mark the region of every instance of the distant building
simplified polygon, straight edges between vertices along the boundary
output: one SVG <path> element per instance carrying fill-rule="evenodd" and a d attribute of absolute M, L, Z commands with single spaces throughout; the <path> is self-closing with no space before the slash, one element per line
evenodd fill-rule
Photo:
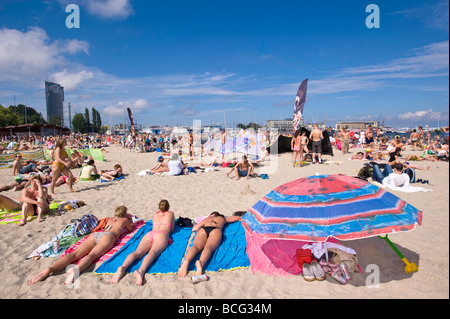
<path fill-rule="evenodd" d="M 340 130 L 345 127 L 346 128 L 350 130 L 365 130 L 371 124 L 373 128 L 378 128 L 379 126 L 379 121 L 343 121 L 336 123 L 335 127 L 337 129 L 335 130 Z"/>
<path fill-rule="evenodd" d="M 291 119 L 287 119 L 283 120 L 271 120 L 267 121 L 267 125 L 268 129 L 278 129 L 279 132 L 288 132 L 292 133 L 293 127 L 293 120 Z"/>
<path fill-rule="evenodd" d="M 64 88 L 60 85 L 56 83 L 50 82 L 45 81 L 46 108 L 47 110 L 47 122 L 50 123 L 57 121 L 60 121 L 59 125 L 64 126 Z"/>

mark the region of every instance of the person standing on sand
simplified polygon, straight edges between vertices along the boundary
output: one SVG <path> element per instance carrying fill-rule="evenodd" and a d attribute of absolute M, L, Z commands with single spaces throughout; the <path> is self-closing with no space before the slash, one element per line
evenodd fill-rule
<path fill-rule="evenodd" d="M 345 126 L 340 133 L 340 138 L 341 136 L 342 141 L 341 145 L 342 153 L 343 154 L 349 153 L 349 149 L 350 133 L 346 130 Z"/>
<path fill-rule="evenodd" d="M 291 149 L 293 152 L 293 166 L 294 168 L 298 157 L 298 165 L 300 168 L 301 164 L 301 158 L 299 155 L 302 146 L 301 143 L 301 139 L 300 130 L 297 130 L 294 135 L 294 136 L 291 140 Z"/>
<path fill-rule="evenodd" d="M 324 137 L 322 131 L 319 129 L 317 124 L 314 124 L 314 129 L 311 131 L 309 139 L 312 140 L 312 146 L 313 164 L 316 163 L 316 157 L 317 155 L 318 159 L 319 164 L 322 163 L 321 157 L 322 155 L 322 147 L 321 142 Z"/>
<path fill-rule="evenodd" d="M 365 141 L 366 147 L 368 147 L 373 146 L 374 141 L 373 134 L 373 129 L 372 125 L 369 125 L 365 132 Z"/>

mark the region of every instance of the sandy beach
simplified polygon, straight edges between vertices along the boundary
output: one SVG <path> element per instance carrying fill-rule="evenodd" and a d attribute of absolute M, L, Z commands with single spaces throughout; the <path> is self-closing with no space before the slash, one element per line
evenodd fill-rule
<path fill-rule="evenodd" d="M 66 184 L 56 189 L 56 199 L 61 200 L 75 199 L 84 201 L 87 205 L 60 216 L 49 217 L 43 222 L 32 221 L 22 228 L 14 224 L 0 225 L 0 297 L 6 299 L 31 299 L 38 298 L 65 299 L 157 298 L 188 299 L 204 298 L 225 299 L 296 299 L 300 298 L 391 299 L 434 299 L 449 298 L 449 164 L 445 162 L 414 162 L 420 165 L 430 165 L 430 170 L 416 170 L 417 178 L 428 179 L 430 184 L 417 184 L 433 191 L 413 193 L 392 192 L 424 213 L 423 225 L 414 231 L 389 235 L 392 241 L 409 261 L 418 264 L 419 272 L 406 274 L 404 270 L 404 264 L 384 241 L 376 237 L 351 241 L 341 243 L 356 250 L 363 271 L 370 263 L 379 266 L 381 281 L 378 288 L 368 288 L 365 283 L 368 273 L 356 274 L 347 285 L 341 285 L 329 277 L 324 281 L 306 282 L 302 276 L 274 277 L 263 274 L 253 274 L 250 268 L 208 274 L 210 280 L 193 286 L 189 276 L 180 279 L 176 274 L 162 275 L 147 275 L 144 286 L 135 286 L 133 275 L 127 275 L 116 285 L 109 284 L 112 275 L 97 275 L 92 272 L 100 265 L 92 266 L 80 276 L 80 288 L 69 288 L 62 285 L 65 276 L 61 274 L 52 276 L 33 286 L 26 284 L 32 276 L 52 263 L 54 258 L 43 258 L 36 261 L 24 259 L 39 245 L 49 240 L 74 218 L 90 213 L 96 215 L 99 219 L 112 216 L 114 208 L 119 205 L 127 206 L 130 213 L 138 216 L 145 221 L 151 219 L 161 199 L 167 199 L 176 217 L 188 217 L 194 219 L 217 211 L 229 216 L 236 211 L 246 211 L 273 188 L 296 179 L 316 174 L 345 174 L 354 177 L 365 162 L 346 160 L 359 149 L 352 149 L 350 154 L 344 155 L 339 151 L 334 150 L 334 156 L 324 156 L 325 163 L 297 168 L 291 168 L 291 152 L 277 156 L 278 169 L 266 179 L 256 178 L 236 180 L 226 175 L 230 168 L 217 168 L 213 171 L 180 176 L 159 176 L 155 175 L 137 176 L 138 172 L 152 167 L 161 153 L 135 153 L 114 145 L 106 148 L 105 161 L 96 163 L 98 169 L 111 169 L 116 164 L 121 164 L 126 175 L 124 180 L 109 183 L 89 182 L 75 184 L 76 193 L 69 193 Z M 0 186 L 12 182 L 12 169 L 1 169 L 0 174 Z M 7 191 L 0 194 L 16 199 L 20 196 L 20 192 Z M 407 149 L 406 154 L 421 153 Z M 75 169 L 73 175 L 78 176 L 79 169 Z"/>

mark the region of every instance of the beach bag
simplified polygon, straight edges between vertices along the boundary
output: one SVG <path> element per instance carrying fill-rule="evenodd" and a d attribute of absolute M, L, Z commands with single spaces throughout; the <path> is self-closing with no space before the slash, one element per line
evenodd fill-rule
<path fill-rule="evenodd" d="M 296 250 L 296 257 L 300 268 L 302 268 L 304 263 L 310 264 L 313 260 L 313 258 L 312 253 L 310 249 L 302 249 L 300 248 Z"/>
<path fill-rule="evenodd" d="M 414 169 L 410 168 L 408 168 L 403 172 L 406 173 L 410 178 L 410 183 L 415 183 L 416 181 L 415 177 L 415 173 Z"/>
<path fill-rule="evenodd" d="M 358 260 L 356 255 L 354 255 L 333 247 L 334 248 L 328 248 L 328 252 L 334 254 L 331 258 L 331 263 L 339 265 L 341 263 L 345 263 L 347 266 L 350 272 L 359 272 L 358 265 Z"/>
<path fill-rule="evenodd" d="M 181 227 L 193 227 L 193 223 L 191 219 L 189 218 L 179 217 L 176 222 L 176 226 L 177 225 Z"/>
<path fill-rule="evenodd" d="M 79 219 L 72 220 L 73 223 L 72 228 L 72 233 L 73 237 L 79 237 L 90 233 L 95 229 L 98 224 L 98 218 L 91 214 L 86 214 L 88 215 L 84 215 Z"/>
<path fill-rule="evenodd" d="M 365 166 L 359 170 L 357 174 L 357 176 L 361 178 L 366 179 L 372 176 L 372 171 L 373 169 L 366 166 Z"/>

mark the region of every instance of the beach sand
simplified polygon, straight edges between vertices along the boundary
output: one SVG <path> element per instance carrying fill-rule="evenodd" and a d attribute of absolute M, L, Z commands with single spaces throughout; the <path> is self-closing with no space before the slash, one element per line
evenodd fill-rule
<path fill-rule="evenodd" d="M 116 285 L 110 285 L 111 275 L 97 275 L 92 272 L 100 265 L 93 265 L 80 276 L 80 288 L 69 288 L 62 285 L 65 278 L 64 274 L 53 275 L 32 287 L 27 284 L 31 277 L 54 262 L 54 258 L 43 258 L 36 261 L 24 259 L 38 246 L 49 240 L 74 218 L 90 213 L 96 215 L 99 219 L 112 216 L 114 208 L 119 205 L 126 205 L 130 212 L 146 221 L 151 219 L 161 199 L 167 199 L 176 216 L 195 218 L 208 215 L 214 210 L 230 216 L 234 211 L 245 211 L 252 207 L 260 198 L 277 186 L 295 179 L 316 174 L 346 174 L 354 177 L 365 162 L 346 160 L 359 149 L 351 149 L 351 154 L 344 155 L 339 151 L 334 151 L 334 156 L 323 156 L 327 163 L 296 168 L 291 167 L 291 153 L 277 155 L 278 169 L 269 175 L 269 179 L 254 178 L 237 180 L 226 175 L 230 168 L 218 168 L 214 171 L 180 176 L 137 176 L 138 172 L 152 167 L 160 153 L 134 153 L 116 146 L 110 146 L 104 155 L 106 162 L 96 162 L 98 169 L 111 169 L 116 164 L 122 164 L 126 177 L 123 181 L 108 183 L 75 183 L 76 193 L 69 193 L 66 184 L 56 189 L 56 199 L 61 200 L 75 199 L 84 201 L 87 205 L 57 217 L 48 217 L 45 222 L 30 221 L 24 228 L 14 224 L 0 225 L 0 298 L 8 299 L 55 298 L 61 299 L 82 298 L 104 299 L 117 298 L 180 298 L 249 299 L 346 298 L 350 299 L 449 298 L 449 164 L 445 162 L 414 162 L 420 165 L 431 165 L 430 171 L 416 171 L 417 178 L 428 179 L 430 184 L 413 184 L 432 189 L 431 192 L 406 193 L 390 191 L 424 212 L 423 225 L 412 232 L 393 234 L 389 237 L 408 260 L 417 264 L 419 272 L 406 274 L 404 270 L 405 264 L 383 240 L 376 237 L 351 241 L 341 242 L 356 251 L 364 274 L 353 274 L 353 279 L 346 285 L 341 285 L 329 277 L 324 281 L 306 282 L 302 276 L 274 277 L 263 274 L 253 274 L 250 268 L 208 274 L 211 280 L 194 285 L 190 281 L 190 274 L 185 278 L 179 278 L 176 274 L 162 275 L 147 275 L 144 286 L 136 286 L 132 275 L 128 274 Z M 367 265 L 376 264 L 380 270 L 380 283 L 378 287 L 368 288 L 365 283 L 370 274 Z M 12 169 L 1 169 L 0 174 L 0 186 L 12 181 Z M 18 199 L 20 192 L 7 191 L 0 194 Z M 79 169 L 75 169 L 73 174 L 78 175 Z"/>

